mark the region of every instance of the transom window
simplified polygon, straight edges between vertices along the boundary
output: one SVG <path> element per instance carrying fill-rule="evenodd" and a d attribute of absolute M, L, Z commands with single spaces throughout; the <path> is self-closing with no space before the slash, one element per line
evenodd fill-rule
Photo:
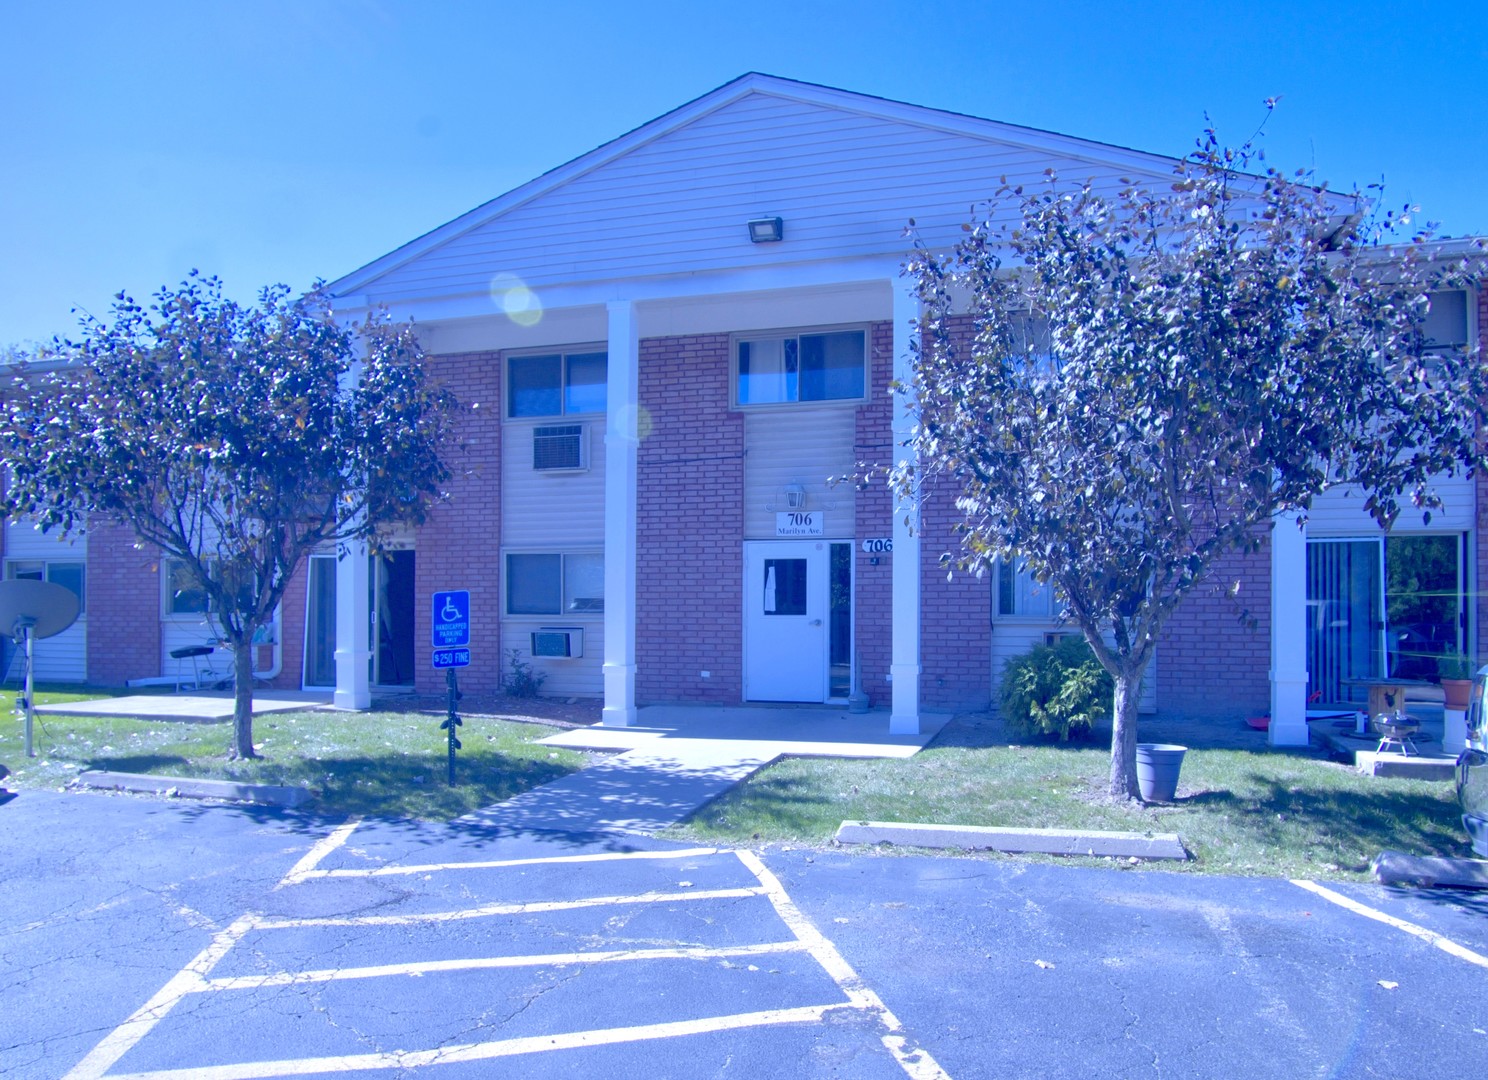
<path fill-rule="evenodd" d="M 737 341 L 737 369 L 736 400 L 739 405 L 752 405 L 861 399 L 865 396 L 866 376 L 866 333 L 862 330 L 837 331 L 751 337 Z"/>
<path fill-rule="evenodd" d="M 45 581 L 64 586 L 78 597 L 80 614 L 85 613 L 85 587 L 86 565 L 83 561 L 11 560 L 5 563 L 5 578 L 12 580 L 28 580 Z"/>
<path fill-rule="evenodd" d="M 607 353 L 602 351 L 537 355 L 508 357 L 507 415 L 512 418 L 531 417 L 546 417 L 603 413 L 606 405 Z"/>
<path fill-rule="evenodd" d="M 548 615 L 598 613 L 604 611 L 604 578 L 603 555 L 596 553 L 513 553 L 506 556 L 506 613 L 510 615 Z"/>

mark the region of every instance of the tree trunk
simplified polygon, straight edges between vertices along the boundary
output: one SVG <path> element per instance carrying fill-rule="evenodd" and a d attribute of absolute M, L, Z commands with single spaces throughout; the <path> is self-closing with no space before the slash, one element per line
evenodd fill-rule
<path fill-rule="evenodd" d="M 244 759 L 258 757 L 253 746 L 252 723 L 252 711 L 253 689 L 252 680 L 253 652 L 250 635 L 245 635 L 243 640 L 233 643 L 234 671 L 234 730 L 231 759 Z"/>
<path fill-rule="evenodd" d="M 1136 768 L 1137 712 L 1143 669 L 1134 671 L 1127 670 L 1115 675 L 1112 751 L 1109 792 L 1112 797 L 1140 799 Z"/>

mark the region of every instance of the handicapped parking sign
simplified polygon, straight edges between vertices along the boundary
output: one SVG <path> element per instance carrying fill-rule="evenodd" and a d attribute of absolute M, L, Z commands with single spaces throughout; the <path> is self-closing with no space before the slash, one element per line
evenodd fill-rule
<path fill-rule="evenodd" d="M 437 649 L 470 645 L 470 595 L 467 589 L 455 591 L 435 592 L 433 596 L 432 644 Z"/>

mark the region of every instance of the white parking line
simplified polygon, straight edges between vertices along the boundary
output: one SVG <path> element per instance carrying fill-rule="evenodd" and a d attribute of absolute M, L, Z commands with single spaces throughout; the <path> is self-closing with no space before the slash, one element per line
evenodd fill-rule
<path fill-rule="evenodd" d="M 683 892 L 650 892 L 638 894 L 589 897 L 570 900 L 488 904 L 473 908 L 422 913 L 374 916 L 320 917 L 292 919 L 257 919 L 255 928 L 267 930 L 306 927 L 392 926 L 459 921 L 497 916 L 551 912 L 603 906 L 743 898 L 764 895 L 764 890 L 758 886 L 710 890 L 691 890 Z"/>
<path fill-rule="evenodd" d="M 871 1014 L 885 1030 L 879 1039 L 912 1080 L 949 1080 L 928 1052 L 910 1045 L 897 1018 L 795 906 L 775 876 L 751 852 L 735 852 L 759 884 L 714 890 L 660 891 L 563 900 L 492 904 L 462 910 L 359 917 L 270 918 L 249 912 L 214 937 L 208 947 L 66 1075 L 65 1080 L 221 1080 L 410 1068 L 446 1063 L 476 1061 L 557 1050 L 682 1037 L 756 1027 L 819 1022 L 830 1013 L 847 1011 Z M 668 1022 L 497 1040 L 421 1051 L 404 1051 L 201 1066 L 125 1074 L 107 1072 L 188 994 L 473 970 L 657 960 L 723 960 L 794 952 L 809 953 L 845 996 L 840 1002 Z M 210 971 L 250 932 L 309 927 L 395 926 L 622 905 L 693 902 L 765 896 L 791 933 L 791 940 L 725 947 L 692 946 L 423 961 L 352 968 L 278 973 L 209 979 Z M 346 823 L 312 847 L 275 888 L 315 879 L 616 860 L 693 858 L 724 854 L 712 848 L 667 852 L 638 852 L 327 871 L 316 869 L 326 856 L 347 841 L 357 823 Z"/>
<path fill-rule="evenodd" d="M 1455 957 L 1488 969 L 1488 957 L 1476 952 L 1426 928 L 1370 907 L 1312 881 L 1303 879 L 1292 879 L 1293 884 L 1357 914 L 1390 926 L 1417 937 Z"/>
<path fill-rule="evenodd" d="M 243 936 L 258 925 L 258 916 L 247 913 L 215 935 L 206 947 L 143 1006 L 106 1037 L 76 1066 L 64 1076 L 64 1080 L 97 1080 L 105 1075 L 110 1067 L 147 1035 L 182 998 L 205 988 L 207 975 Z M 291 882 L 295 875 L 309 870 L 346 841 L 361 819 L 353 818 L 316 842 L 275 887 L 279 888 Z"/>
<path fill-rule="evenodd" d="M 421 1051 L 402 1051 L 304 1059 L 294 1059 L 120 1074 L 110 1080 L 250 1080 L 261 1077 L 284 1077 L 320 1073 L 399 1069 L 477 1061 L 560 1050 L 602 1046 L 736 1030 L 762 1026 L 819 1022 L 829 1013 L 855 1007 L 850 1002 L 728 1015 L 705 1019 L 535 1036 L 453 1046 Z"/>
<path fill-rule="evenodd" d="M 412 962 L 361 967 L 229 977 L 211 980 L 196 988 L 202 991 L 251 989 L 403 975 L 414 976 L 443 972 L 574 965 L 668 959 L 702 960 L 744 958 L 806 951 L 805 945 L 797 940 L 725 947 L 690 947 L 573 952 Z"/>
<path fill-rule="evenodd" d="M 862 980 L 833 944 L 800 912 L 777 878 L 752 851 L 739 850 L 735 853 L 761 883 L 780 917 L 847 996 L 862 1008 L 877 1013 L 886 1031 L 881 1041 L 912 1080 L 949 1080 L 949 1076 L 925 1049 L 912 1046 L 902 1032 L 904 1027 L 897 1017 Z"/>
<path fill-rule="evenodd" d="M 537 865 L 564 864 L 578 864 L 619 861 L 698 858 L 718 854 L 719 848 L 694 848 L 673 851 L 637 852 L 610 852 L 580 855 L 535 857 L 501 860 L 404 865 L 388 865 L 370 868 L 309 869 L 296 874 L 295 882 L 317 878 L 347 878 L 429 874 L 442 871 L 502 868 Z"/>

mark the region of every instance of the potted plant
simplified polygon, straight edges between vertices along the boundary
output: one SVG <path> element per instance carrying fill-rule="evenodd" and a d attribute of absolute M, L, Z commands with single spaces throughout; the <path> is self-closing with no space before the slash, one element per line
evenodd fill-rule
<path fill-rule="evenodd" d="M 1437 659 L 1437 669 L 1440 683 L 1444 691 L 1445 699 L 1444 707 L 1449 709 L 1464 710 L 1468 707 L 1474 666 L 1472 660 L 1465 654 L 1458 652 L 1444 654 Z"/>

